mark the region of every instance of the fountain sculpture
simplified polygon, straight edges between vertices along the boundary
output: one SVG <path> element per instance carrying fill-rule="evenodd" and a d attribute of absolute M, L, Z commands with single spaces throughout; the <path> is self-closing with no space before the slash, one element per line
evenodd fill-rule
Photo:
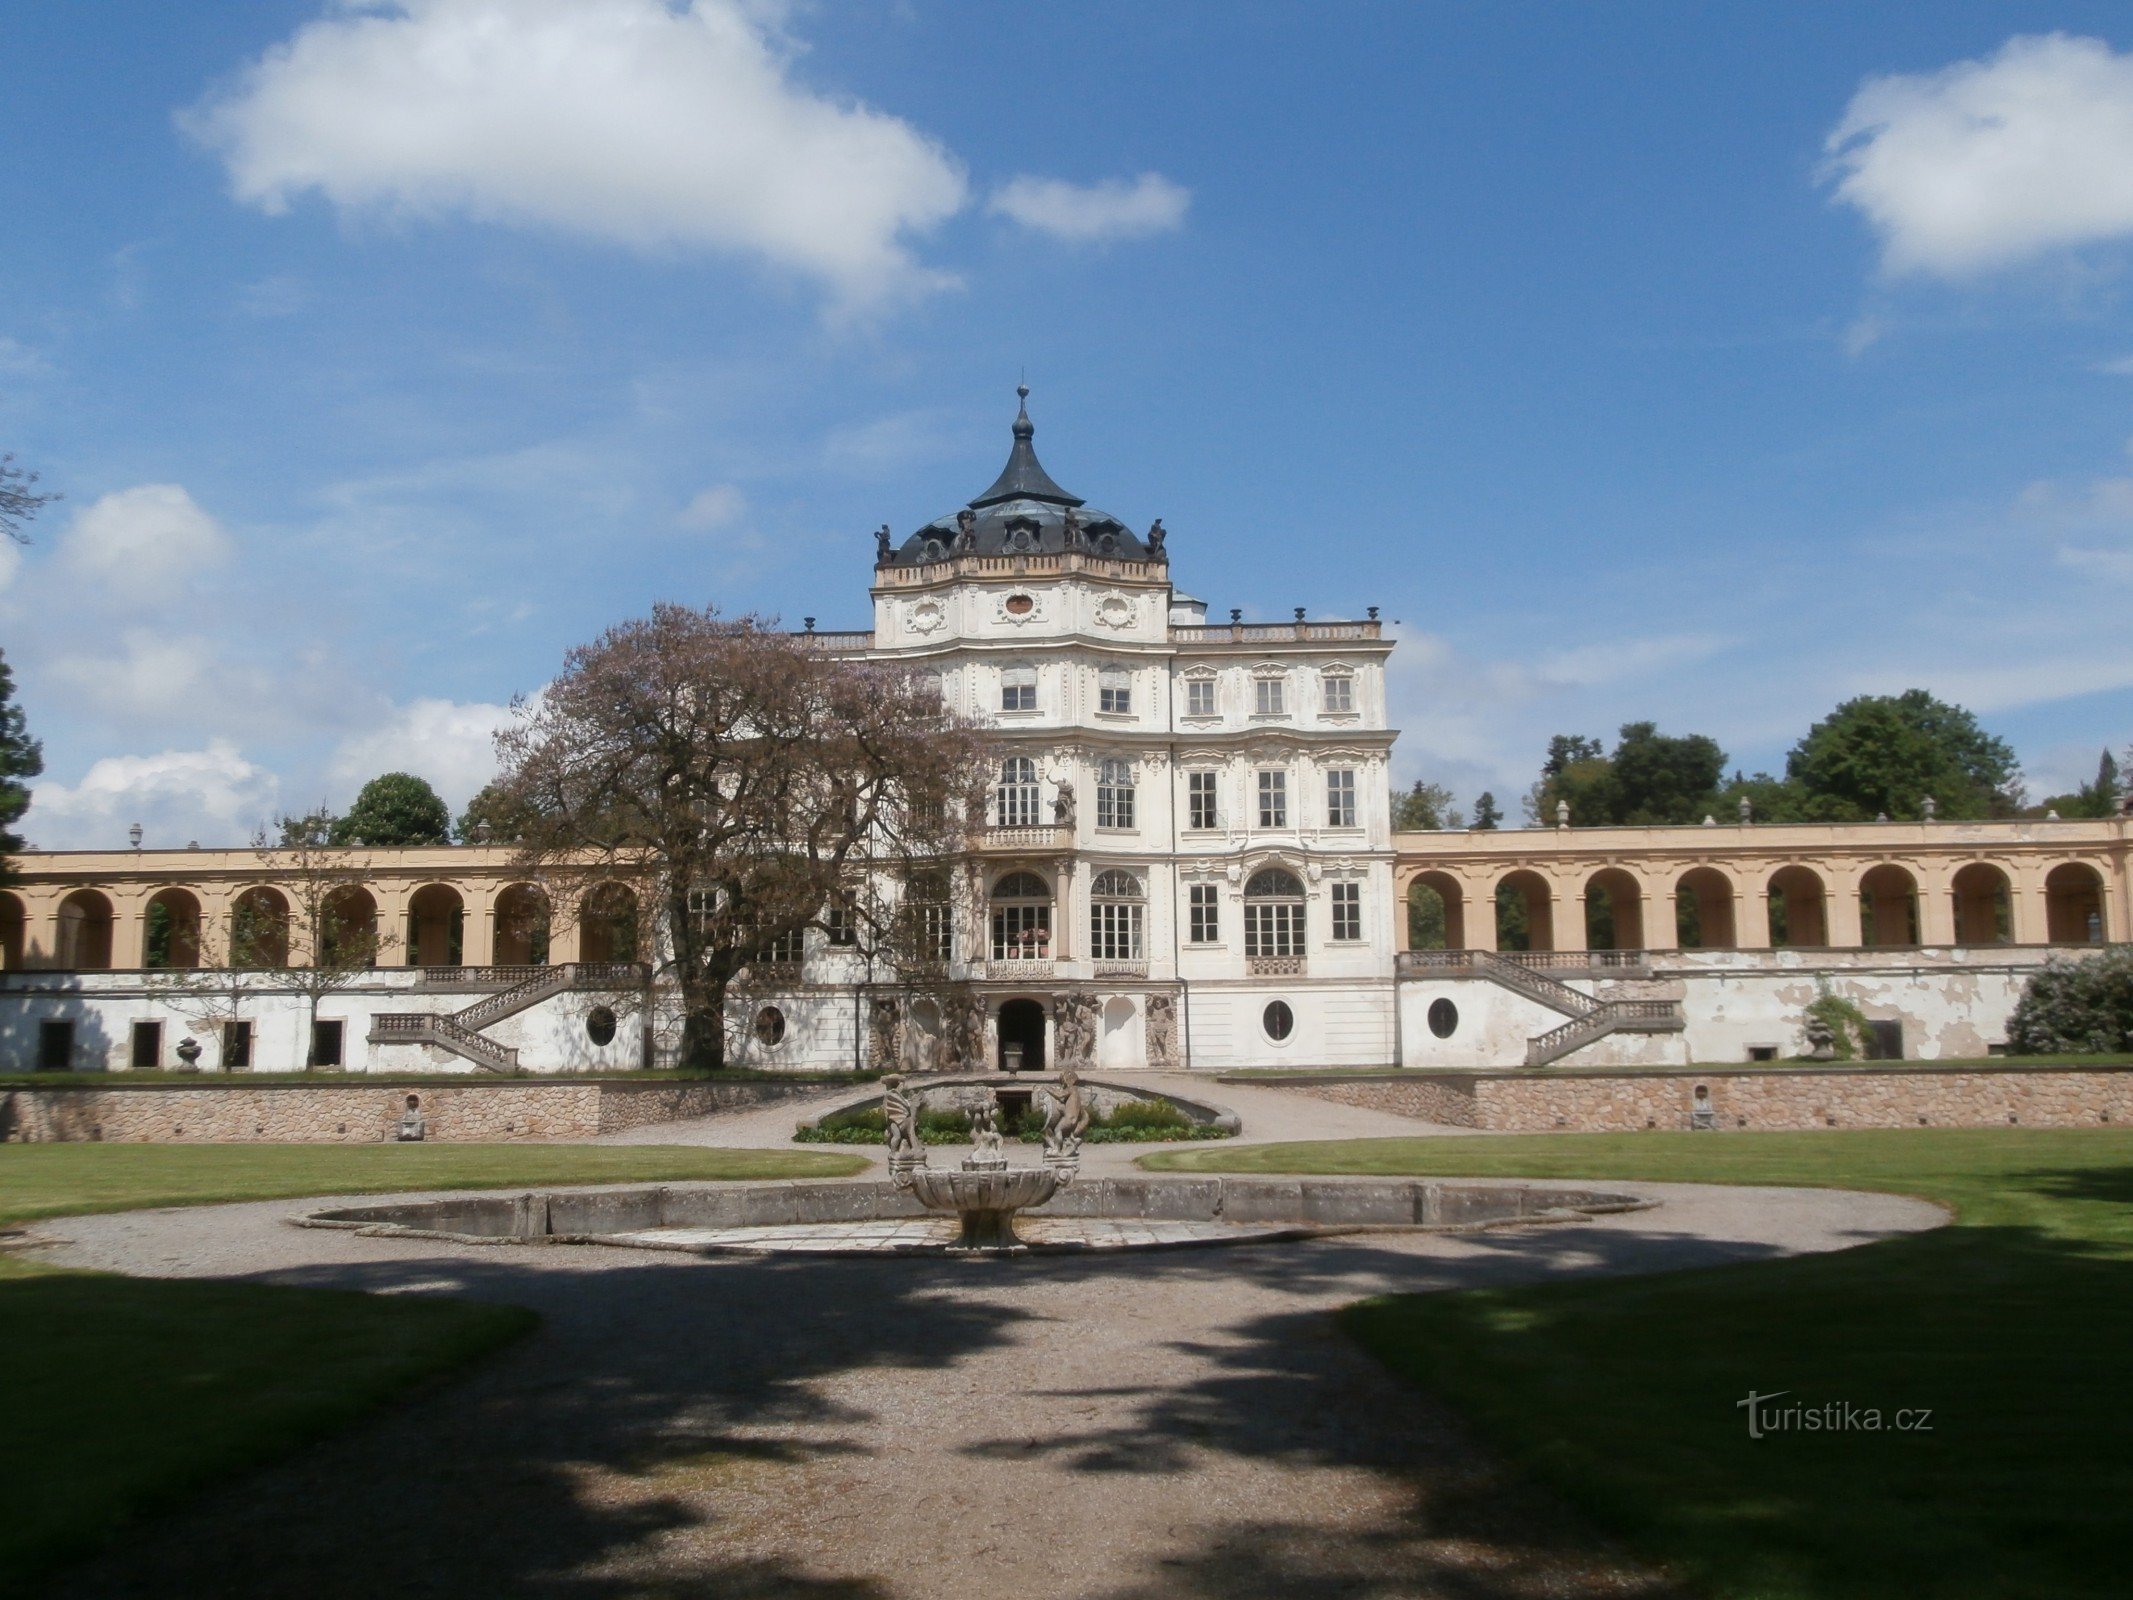
<path fill-rule="evenodd" d="M 1036 1167 L 1009 1167 L 998 1125 L 999 1103 L 995 1092 L 987 1087 L 971 1112 L 974 1150 L 957 1171 L 930 1170 L 918 1131 L 919 1097 L 906 1091 L 902 1078 L 893 1074 L 883 1080 L 890 1177 L 929 1210 L 956 1213 L 962 1230 L 954 1248 L 995 1254 L 1023 1249 L 1012 1222 L 1017 1211 L 1043 1205 L 1076 1176 L 1082 1136 L 1090 1117 L 1073 1069 L 1067 1068 L 1055 1084 L 1043 1085 L 1045 1165 Z"/>

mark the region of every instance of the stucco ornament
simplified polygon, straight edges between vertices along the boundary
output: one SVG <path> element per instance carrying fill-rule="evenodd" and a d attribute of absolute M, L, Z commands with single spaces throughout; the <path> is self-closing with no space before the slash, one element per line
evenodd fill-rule
<path fill-rule="evenodd" d="M 1134 620 L 1134 608 L 1131 602 L 1121 595 L 1106 595 L 1098 604 L 1095 611 L 1095 620 L 1101 626 L 1116 630 L 1129 628 Z"/>
<path fill-rule="evenodd" d="M 908 615 L 907 624 L 911 632 L 921 635 L 928 635 L 940 631 L 945 625 L 945 615 L 942 607 L 934 601 L 925 601 L 913 606 Z"/>

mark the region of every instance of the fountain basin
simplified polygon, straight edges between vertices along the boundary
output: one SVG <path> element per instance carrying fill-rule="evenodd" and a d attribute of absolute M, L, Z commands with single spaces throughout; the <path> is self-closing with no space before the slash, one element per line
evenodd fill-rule
<path fill-rule="evenodd" d="M 1047 1203 L 1058 1190 L 1061 1175 L 1048 1167 L 957 1169 L 949 1170 L 918 1169 L 911 1174 L 911 1194 L 927 1210 L 957 1213 L 962 1232 L 955 1248 L 970 1250 L 1009 1250 L 1021 1247 L 1013 1226 L 1014 1212 Z"/>

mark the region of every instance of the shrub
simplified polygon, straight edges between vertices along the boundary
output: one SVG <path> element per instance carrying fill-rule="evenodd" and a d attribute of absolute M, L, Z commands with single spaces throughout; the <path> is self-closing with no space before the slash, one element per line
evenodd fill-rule
<path fill-rule="evenodd" d="M 2070 960 L 2054 957 L 2030 978 L 2008 1024 L 2010 1050 L 2019 1055 L 2117 1053 L 2133 1047 L 2133 946 L 2116 946 L 2090 958 Z"/>
<path fill-rule="evenodd" d="M 1805 1008 L 1807 1017 L 1820 1019 L 1832 1030 L 1835 1059 L 1847 1061 L 1858 1058 L 1864 1051 L 1868 1019 L 1856 1004 L 1831 993 L 1825 979 L 1820 997 Z"/>

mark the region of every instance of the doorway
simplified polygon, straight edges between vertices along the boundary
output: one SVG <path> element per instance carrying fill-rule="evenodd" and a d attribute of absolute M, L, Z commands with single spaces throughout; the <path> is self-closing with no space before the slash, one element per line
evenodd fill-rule
<path fill-rule="evenodd" d="M 1043 1071 L 1045 1058 L 1045 1007 L 1039 1002 L 1028 998 L 1005 1001 L 998 1012 L 999 1070 Z"/>

